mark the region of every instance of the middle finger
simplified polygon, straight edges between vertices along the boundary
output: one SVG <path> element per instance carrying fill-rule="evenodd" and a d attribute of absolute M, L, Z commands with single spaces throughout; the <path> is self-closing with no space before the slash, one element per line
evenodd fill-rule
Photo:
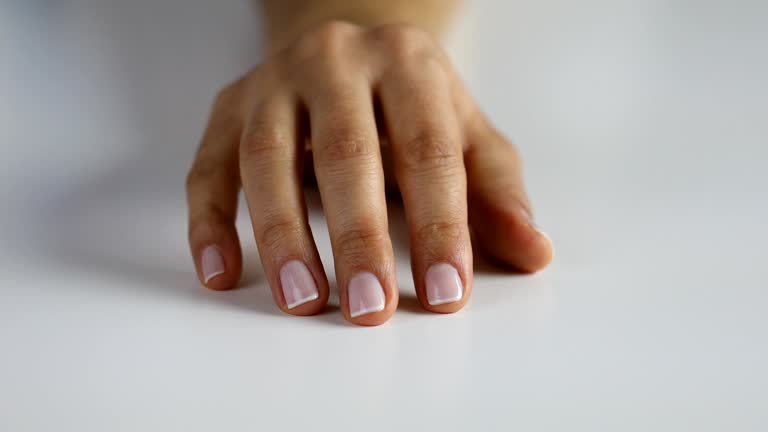
<path fill-rule="evenodd" d="M 377 325 L 386 321 L 396 309 L 398 296 L 392 247 L 389 237 L 383 172 L 370 85 L 360 74 L 337 71 L 324 81 L 323 89 L 315 89 L 308 103 L 315 172 L 328 223 L 334 257 L 337 285 L 339 289 L 342 311 L 346 319 L 356 324 Z"/>
<path fill-rule="evenodd" d="M 448 313 L 457 311 L 466 303 L 471 289 L 472 261 L 466 202 L 466 175 L 463 160 L 461 130 L 450 92 L 450 77 L 439 62 L 429 59 L 417 58 L 394 69 L 383 77 L 380 90 L 384 114 L 392 144 L 396 177 L 403 197 L 406 216 L 410 232 L 412 268 L 417 295 L 423 307 L 433 312 Z"/>

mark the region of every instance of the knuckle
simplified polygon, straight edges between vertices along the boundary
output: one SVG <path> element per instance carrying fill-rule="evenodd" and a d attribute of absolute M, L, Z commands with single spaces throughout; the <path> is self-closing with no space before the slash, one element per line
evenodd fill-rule
<path fill-rule="evenodd" d="M 301 64 L 317 59 L 332 59 L 337 57 L 343 49 L 349 36 L 357 27 L 353 24 L 340 20 L 332 20 L 324 23 L 309 31 L 302 36 L 291 49 L 291 53 L 293 60 Z"/>
<path fill-rule="evenodd" d="M 374 156 L 373 146 L 369 145 L 368 140 L 356 134 L 342 132 L 325 142 L 319 144 L 317 157 L 322 160 L 329 163 L 342 162 L 353 160 L 369 159 Z"/>
<path fill-rule="evenodd" d="M 210 223 L 197 216 L 191 215 L 190 220 L 188 226 L 188 236 L 190 243 L 194 243 L 196 239 L 205 238 L 210 238 L 213 232 Z"/>
<path fill-rule="evenodd" d="M 286 244 L 296 243 L 296 239 L 300 237 L 303 230 L 301 223 L 297 220 L 286 218 L 269 217 L 262 225 L 258 231 L 257 236 L 257 244 L 264 250 L 273 255 L 278 251 L 284 249 Z"/>
<path fill-rule="evenodd" d="M 381 250 L 388 240 L 388 236 L 385 230 L 372 227 L 361 227 L 347 230 L 338 235 L 335 240 L 336 246 L 340 254 L 345 260 L 355 262 L 361 262 L 370 259 L 377 251 Z"/>
<path fill-rule="evenodd" d="M 286 145 L 282 144 L 280 139 L 274 136 L 258 125 L 254 125 L 245 131 L 241 141 L 240 152 L 240 156 L 241 162 L 247 164 L 267 162 L 275 162 L 279 160 L 286 160 L 290 158 L 290 148 Z"/>
<path fill-rule="evenodd" d="M 456 218 L 438 221 L 434 221 L 420 225 L 416 230 L 416 239 L 423 245 L 429 246 L 430 244 L 441 243 L 453 245 L 457 244 L 463 237 L 467 235 L 468 229 L 468 225 Z"/>
<path fill-rule="evenodd" d="M 221 165 L 210 159 L 206 158 L 204 159 L 200 159 L 195 162 L 186 177 L 185 186 L 187 191 L 191 191 L 201 184 L 209 181 L 220 172 L 220 166 Z"/>
<path fill-rule="evenodd" d="M 403 159 L 405 164 L 405 168 L 409 170 L 422 170 L 432 168 L 447 169 L 458 168 L 461 163 L 460 151 L 457 144 L 443 133 L 431 131 L 427 131 L 419 134 L 407 141 L 403 149 Z"/>
<path fill-rule="evenodd" d="M 188 231 L 189 240 L 208 239 L 217 237 L 217 227 L 221 227 L 228 224 L 228 215 L 226 210 L 212 203 L 208 203 L 195 210 L 190 212 L 189 216 Z"/>
<path fill-rule="evenodd" d="M 375 38 L 383 43 L 398 57 L 409 57 L 423 51 L 432 49 L 434 45 L 431 36 L 425 31 L 415 27 L 407 25 L 385 25 L 375 30 L 373 34 Z"/>
<path fill-rule="evenodd" d="M 329 20 L 319 25 L 310 34 L 323 43 L 329 42 L 334 43 L 348 35 L 352 30 L 356 28 L 354 24 L 341 20 Z"/>
<path fill-rule="evenodd" d="M 442 88 L 446 91 L 451 91 L 452 72 L 450 68 L 450 64 L 444 61 L 439 53 L 432 51 L 426 51 L 419 53 L 415 53 L 403 56 L 397 54 L 395 60 L 388 63 L 384 68 L 382 72 L 382 80 L 395 82 L 400 81 L 415 81 L 417 82 L 426 81 L 430 82 L 430 86 L 436 88 Z"/>

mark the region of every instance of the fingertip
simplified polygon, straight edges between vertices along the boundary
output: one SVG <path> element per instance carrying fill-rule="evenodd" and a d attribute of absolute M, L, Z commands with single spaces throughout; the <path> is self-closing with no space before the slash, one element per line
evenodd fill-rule
<path fill-rule="evenodd" d="M 224 273 L 217 275 L 209 280 L 203 282 L 203 286 L 213 291 L 225 291 L 233 289 L 236 287 L 239 279 L 238 277 L 233 277 L 225 272 Z"/>
<path fill-rule="evenodd" d="M 417 290 L 417 296 L 423 308 L 430 312 L 444 314 L 454 313 L 462 309 L 468 301 L 471 293 L 471 266 L 462 272 L 457 269 L 465 266 L 447 263 L 438 263 L 430 266 L 426 271 L 423 278 L 423 288 Z M 471 255 L 469 261 L 471 262 Z"/>
<path fill-rule="evenodd" d="M 290 315 L 297 316 L 310 316 L 318 314 L 324 310 L 328 299 L 326 298 L 317 297 L 317 298 L 297 306 L 288 307 L 285 305 L 279 305 L 282 311 Z"/>
<path fill-rule="evenodd" d="M 198 278 L 201 284 L 206 288 L 217 291 L 228 290 L 236 287 L 240 279 L 242 268 L 242 254 L 235 226 L 217 222 L 212 218 L 195 218 L 190 225 L 189 239 Z"/>
<path fill-rule="evenodd" d="M 551 238 L 537 225 L 533 221 L 528 212 L 521 204 L 505 208 L 493 206 L 485 206 L 476 212 L 475 221 L 473 226 L 481 251 L 498 263 L 525 273 L 533 273 L 542 269 L 551 262 L 554 252 Z"/>
<path fill-rule="evenodd" d="M 209 289 L 217 291 L 233 289 L 239 280 L 241 269 L 241 262 L 239 250 L 235 251 L 231 250 L 227 251 L 219 245 L 211 243 L 203 247 L 199 255 L 199 260 L 198 271 L 202 285 Z"/>
<path fill-rule="evenodd" d="M 388 321 L 395 312 L 399 299 L 398 291 L 396 286 L 392 287 L 385 278 L 384 286 L 380 281 L 379 277 L 369 272 L 362 272 L 353 276 L 347 284 L 347 289 L 341 292 L 343 305 L 342 312 L 345 319 L 352 324 L 363 326 L 378 326 Z"/>
<path fill-rule="evenodd" d="M 429 312 L 440 314 L 451 314 L 460 311 L 467 303 L 469 299 L 469 291 L 465 291 L 460 297 L 437 303 L 432 303 L 426 299 L 419 298 L 419 301 L 423 309 Z"/>
<path fill-rule="evenodd" d="M 228 280 L 224 277 L 218 279 L 214 278 L 207 282 L 203 282 L 203 286 L 213 291 L 225 291 L 230 290 L 235 288 L 236 284 Z"/>
<path fill-rule="evenodd" d="M 278 301 L 278 306 L 284 313 L 295 316 L 310 316 L 319 314 L 325 309 L 328 302 L 329 296 L 328 292 L 322 292 L 305 300 L 302 304 L 288 304 L 283 301 Z"/>
<path fill-rule="evenodd" d="M 279 271 L 277 286 L 273 291 L 274 298 L 279 308 L 285 313 L 296 316 L 308 316 L 320 313 L 325 307 L 329 298 L 329 289 L 327 280 L 319 262 L 308 265 L 301 260 L 290 260 L 283 264 Z"/>
<path fill-rule="evenodd" d="M 530 234 L 531 230 L 536 234 L 532 237 L 528 237 L 527 248 L 523 248 L 528 250 L 527 259 L 521 261 L 521 270 L 529 273 L 533 273 L 546 267 L 552 261 L 554 254 L 553 242 L 550 236 L 535 222 L 530 213 L 521 206 L 518 210 L 519 216 L 522 222 L 520 230 L 527 233 L 520 236 L 525 236 Z M 527 244 L 523 242 L 523 247 Z"/>
<path fill-rule="evenodd" d="M 365 327 L 379 326 L 387 322 L 395 312 L 397 303 L 397 298 L 394 302 L 390 301 L 383 309 L 368 312 L 362 315 L 353 317 L 347 314 L 343 315 L 345 319 L 352 324 Z"/>

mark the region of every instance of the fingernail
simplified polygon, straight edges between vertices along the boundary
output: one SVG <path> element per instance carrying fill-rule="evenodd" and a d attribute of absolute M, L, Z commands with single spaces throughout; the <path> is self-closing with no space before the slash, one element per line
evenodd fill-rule
<path fill-rule="evenodd" d="M 280 269 L 280 280 L 287 308 L 291 309 L 295 307 L 319 298 L 319 293 L 314 280 L 306 265 L 300 261 L 294 260 L 287 263 Z"/>
<path fill-rule="evenodd" d="M 204 277 L 204 281 L 206 284 L 213 278 L 225 272 L 224 260 L 219 248 L 214 245 L 210 245 L 205 248 L 202 253 L 202 269 Z"/>
<path fill-rule="evenodd" d="M 350 314 L 352 318 L 371 313 L 380 311 L 385 308 L 385 296 L 384 291 L 377 277 L 371 273 L 359 273 L 350 280 L 348 288 L 348 294 Z"/>
<path fill-rule="evenodd" d="M 459 301 L 462 297 L 463 290 L 462 281 L 456 269 L 449 264 L 443 263 L 431 265 L 427 272 L 425 280 L 428 303 L 433 306 Z"/>
<path fill-rule="evenodd" d="M 530 226 L 538 233 L 545 238 L 552 244 L 552 241 L 548 234 L 542 230 L 540 226 L 535 222 L 532 216 L 528 211 L 523 208 L 521 208 L 522 213 L 525 218 Z"/>

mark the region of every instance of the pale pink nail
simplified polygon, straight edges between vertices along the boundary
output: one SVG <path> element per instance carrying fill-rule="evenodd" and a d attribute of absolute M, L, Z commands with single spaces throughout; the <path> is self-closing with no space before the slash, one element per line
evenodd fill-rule
<path fill-rule="evenodd" d="M 462 297 L 463 292 L 462 281 L 456 269 L 449 264 L 443 263 L 431 265 L 426 274 L 425 280 L 428 303 L 433 306 L 459 301 Z"/>
<path fill-rule="evenodd" d="M 312 301 L 319 298 L 319 293 L 313 277 L 307 267 L 303 262 L 294 260 L 284 264 L 280 271 L 280 280 L 287 308 L 291 309 L 302 304 Z"/>
<path fill-rule="evenodd" d="M 204 281 L 206 284 L 213 278 L 225 272 L 225 266 L 223 257 L 218 247 L 211 245 L 205 248 L 202 253 L 202 269 L 204 277 Z"/>
<path fill-rule="evenodd" d="M 385 296 L 384 291 L 377 277 L 371 273 L 359 273 L 350 280 L 348 288 L 348 295 L 350 315 L 353 318 L 370 313 L 381 311 L 385 308 Z"/>

